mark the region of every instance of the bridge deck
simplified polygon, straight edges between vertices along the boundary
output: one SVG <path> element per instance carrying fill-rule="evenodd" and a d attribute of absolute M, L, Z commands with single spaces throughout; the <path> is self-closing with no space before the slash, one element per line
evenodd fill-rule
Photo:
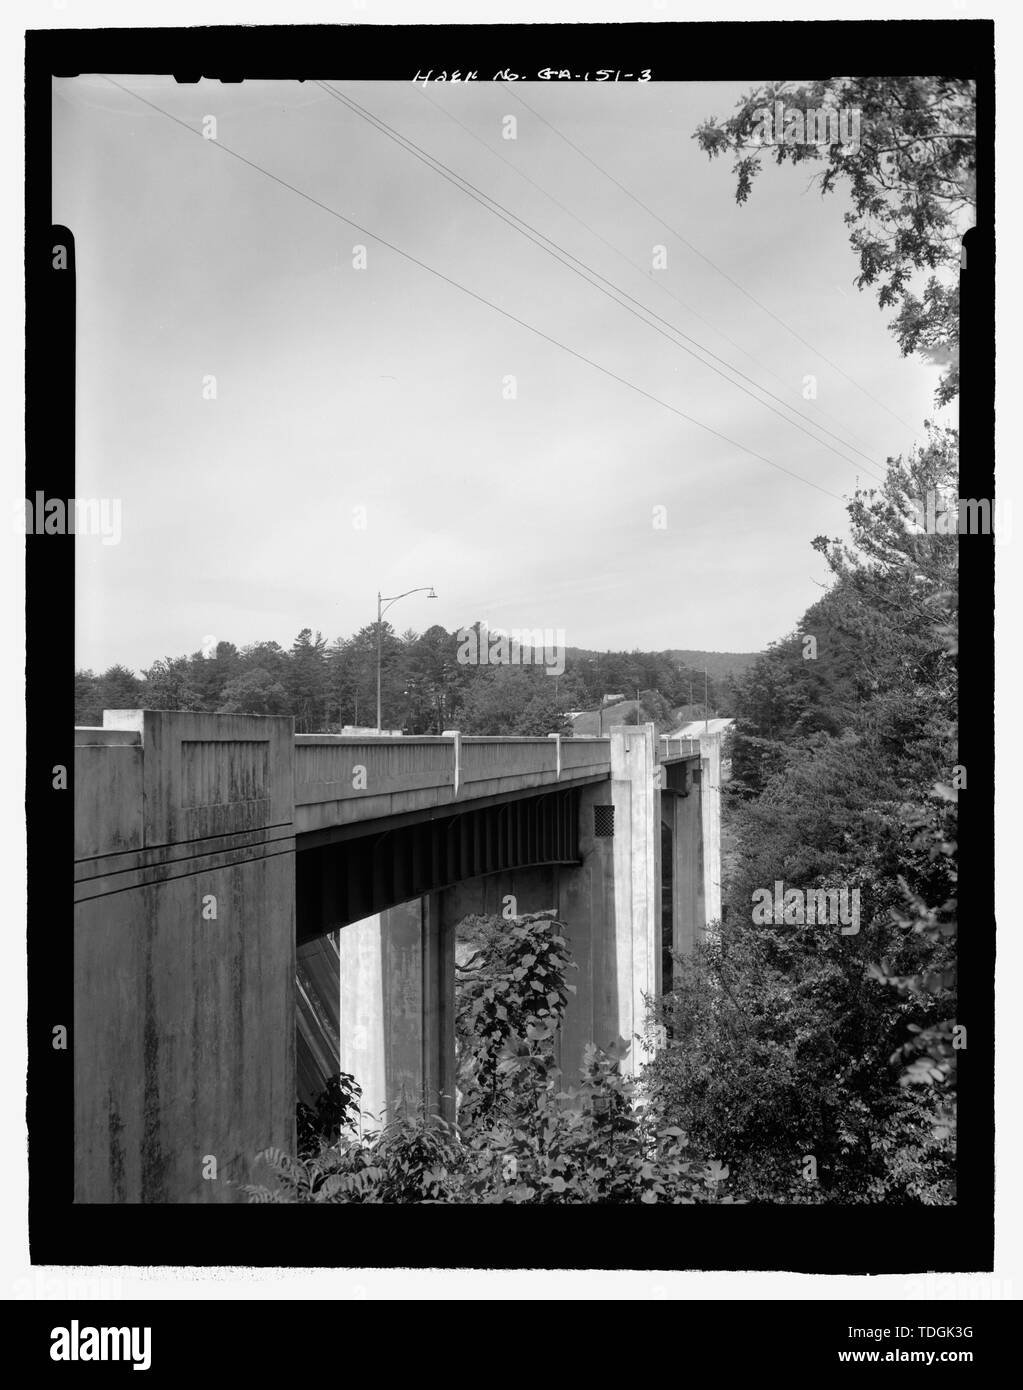
<path fill-rule="evenodd" d="M 289 823 L 298 837 L 399 817 L 428 819 L 438 809 L 563 789 L 611 777 L 610 737 L 470 737 L 454 732 L 439 736 L 358 736 L 323 734 L 288 736 L 288 719 L 243 716 L 105 711 L 103 728 L 76 728 L 76 857 L 87 858 Z M 699 740 L 660 739 L 659 760 L 670 765 L 699 755 Z"/>
<path fill-rule="evenodd" d="M 295 759 L 295 829 L 300 834 L 349 823 L 420 812 L 471 801 L 604 778 L 610 775 L 610 741 L 606 738 L 571 739 L 463 737 L 459 735 L 420 737 L 297 735 Z"/>
<path fill-rule="evenodd" d="M 485 798 L 506 796 L 531 790 L 560 787 L 610 777 L 610 741 L 609 737 L 548 738 L 468 737 L 456 734 L 435 737 L 349 736 L 316 734 L 296 736 L 295 779 L 295 830 L 298 835 L 354 822 L 414 813 Z M 661 747 L 661 762 L 672 762 L 699 755 L 699 741 L 663 739 Z"/>

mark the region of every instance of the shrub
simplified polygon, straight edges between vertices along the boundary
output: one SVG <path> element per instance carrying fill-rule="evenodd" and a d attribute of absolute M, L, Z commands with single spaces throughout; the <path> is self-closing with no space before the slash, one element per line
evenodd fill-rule
<path fill-rule="evenodd" d="M 548 912 L 515 919 L 476 919 L 469 925 L 475 950 L 459 969 L 460 1000 L 456 1018 L 459 1049 L 460 1124 L 456 1127 L 421 1109 L 411 1118 L 405 1113 L 360 1138 L 356 1132 L 359 1090 L 352 1077 L 335 1076 L 313 1108 L 303 1106 L 298 1159 L 272 1148 L 259 1155 L 275 1177 L 275 1185 L 251 1184 L 243 1189 L 253 1202 L 460 1203 L 683 1203 L 728 1201 L 725 1166 L 692 1158 L 686 1133 L 640 1094 L 636 1083 L 623 1077 L 616 1051 L 587 1048 L 578 1084 L 565 1089 L 555 1061 L 555 1043 L 568 995 L 569 950 L 559 922 Z"/>
<path fill-rule="evenodd" d="M 347 1073 L 335 1073 L 329 1080 L 312 1107 L 300 1101 L 296 1111 L 297 1144 L 300 1158 L 317 1151 L 321 1141 L 334 1142 L 346 1128 L 355 1128 L 360 1112 L 361 1088 L 353 1076 Z"/>

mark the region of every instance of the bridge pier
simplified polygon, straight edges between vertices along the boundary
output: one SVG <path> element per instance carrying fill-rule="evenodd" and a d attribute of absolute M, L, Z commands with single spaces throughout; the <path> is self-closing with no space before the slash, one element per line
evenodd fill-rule
<path fill-rule="evenodd" d="M 339 1048 L 340 1069 L 354 1076 L 362 1088 L 363 1128 L 374 1129 L 404 1112 L 413 1117 L 424 1095 L 424 1008 L 428 1001 L 424 967 L 425 941 L 423 900 L 418 898 L 343 927 L 338 934 L 340 1007 Z"/>
<path fill-rule="evenodd" d="M 456 1120 L 455 972 L 457 919 L 445 906 L 444 893 L 434 893 L 423 897 L 423 943 L 422 964 L 423 998 L 423 1090 L 428 1111 L 438 1113 L 451 1124 Z"/>
<path fill-rule="evenodd" d="M 661 790 L 661 818 L 671 829 L 672 863 L 672 950 L 681 955 L 690 954 L 702 936 L 705 924 L 703 853 L 703 829 L 704 821 L 701 782 L 694 779 L 692 768 L 681 769 L 675 786 Z M 664 979 L 663 988 L 668 989 L 671 982 Z"/>
<path fill-rule="evenodd" d="M 556 897 L 555 868 L 543 867 L 479 877 L 405 903 L 339 929 L 338 940 L 340 959 L 339 1067 L 360 1082 L 365 1128 L 376 1128 L 386 1113 L 389 1120 L 406 1110 L 411 1117 L 425 1098 L 428 1110 L 455 1120 L 455 974 L 457 925 L 468 915 L 502 915 L 506 908 L 518 915 L 554 908 Z"/>
<path fill-rule="evenodd" d="M 611 785 L 615 819 L 614 848 L 614 888 L 619 1032 L 629 1047 L 622 1069 L 628 1074 L 638 1073 L 644 1059 L 644 1047 L 637 1039 L 647 1034 L 645 996 L 661 993 L 661 944 L 660 797 L 655 780 L 657 770 L 654 725 L 618 726 L 611 730 Z"/>
<path fill-rule="evenodd" d="M 572 957 L 578 968 L 569 975 L 577 993 L 569 995 L 560 1038 L 560 1062 L 568 1084 L 576 1084 L 586 1046 L 592 1042 L 603 1048 L 622 1042 L 619 1025 L 613 872 L 612 801 L 610 784 L 604 782 L 581 788 L 579 800 L 579 866 L 558 866 L 557 914 L 566 929 Z"/>
<path fill-rule="evenodd" d="M 623 1073 L 634 1076 L 644 1061 L 644 1050 L 636 1037 L 646 1035 L 646 996 L 661 992 L 661 962 L 660 793 L 657 789 L 654 725 L 614 727 L 611 731 L 611 782 L 583 788 L 580 799 L 579 847 L 582 860 L 580 867 L 559 867 L 559 917 L 567 926 L 574 959 L 579 966 L 576 996 L 569 1001 L 562 1032 L 562 1065 L 570 1082 L 575 1080 L 587 1043 L 621 1048 Z"/>
<path fill-rule="evenodd" d="M 721 880 L 721 758 L 722 736 L 718 733 L 700 736 L 701 777 L 700 782 L 702 869 L 701 878 L 704 896 L 704 923 L 720 922 L 722 907 Z"/>
<path fill-rule="evenodd" d="M 107 711 L 102 728 L 75 730 L 75 1009 L 71 1035 L 75 1074 L 75 1201 L 81 1203 L 212 1202 L 238 1200 L 237 1182 L 249 1181 L 255 1153 L 274 1145 L 293 1152 L 295 1131 L 295 883 L 292 813 L 292 719 L 138 711 Z"/>

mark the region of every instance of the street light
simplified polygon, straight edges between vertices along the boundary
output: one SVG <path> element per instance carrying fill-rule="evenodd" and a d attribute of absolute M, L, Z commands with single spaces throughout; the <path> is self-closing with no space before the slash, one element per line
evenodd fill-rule
<path fill-rule="evenodd" d="M 428 598 L 434 599 L 438 598 L 432 585 L 411 589 L 394 597 L 383 597 L 378 590 L 377 645 L 376 676 L 377 701 L 376 714 L 376 734 L 382 733 L 381 696 L 382 625 L 382 616 L 392 604 L 409 595 L 416 592 L 423 592 L 429 589 Z"/>

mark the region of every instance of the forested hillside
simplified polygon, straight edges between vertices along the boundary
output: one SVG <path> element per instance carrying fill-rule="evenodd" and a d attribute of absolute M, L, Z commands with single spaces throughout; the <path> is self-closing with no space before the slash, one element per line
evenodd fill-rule
<path fill-rule="evenodd" d="M 922 527 L 923 498 L 959 498 L 959 433 L 926 423 L 926 444 L 889 462 L 881 487 L 855 493 L 847 507 L 851 531 L 845 543 L 818 536 L 812 543 L 832 569 L 831 588 L 737 681 L 726 814 L 733 848 L 723 868 L 723 920 L 693 955 L 678 963 L 676 987 L 658 1007 L 670 1041 L 646 1074 L 653 1094 L 700 1151 L 726 1162 L 737 1195 L 766 1202 L 954 1203 L 956 1058 L 968 1039 L 956 1020 L 957 798 L 967 779 L 958 754 L 958 527 Z M 959 390 L 959 283 L 963 235 L 973 224 L 976 207 L 975 93 L 971 81 L 951 78 L 875 77 L 768 83 L 747 92 L 731 115 L 706 120 L 694 134 L 709 158 L 732 156 L 736 203 L 747 207 L 767 164 L 809 164 L 809 187 L 848 194 L 844 218 L 858 266 L 857 287 L 873 289 L 903 355 L 923 353 L 946 366 L 934 394 L 938 408 L 955 401 Z M 756 141 L 757 120 L 778 101 L 812 111 L 829 101 L 856 110 L 871 138 L 856 142 Z M 804 905 L 830 893 L 856 906 L 846 925 L 809 916 Z"/>
<path fill-rule="evenodd" d="M 758 653 L 739 653 L 696 650 L 673 650 L 666 653 L 668 658 L 701 673 L 705 670 L 711 682 L 726 682 L 747 672 L 757 659 Z"/>
<path fill-rule="evenodd" d="M 955 1025 L 956 800 L 965 777 L 957 751 L 957 535 L 925 534 L 908 522 L 914 498 L 958 486 L 957 435 L 931 428 L 927 444 L 909 459 L 891 462 L 883 489 L 858 493 L 848 507 L 852 535 L 847 545 L 818 537 L 813 546 L 829 560 L 834 583 L 788 637 L 768 649 L 739 684 L 726 815 L 737 846 L 725 868 L 724 921 L 708 943 L 681 964 L 677 987 L 662 1004 L 671 1043 L 649 1072 L 654 1089 L 699 1150 L 727 1161 L 738 1193 L 755 1200 L 944 1203 L 954 1200 L 955 1056 L 966 1037 Z M 842 889 L 859 894 L 856 929 L 793 920 L 758 922 L 750 906 L 779 883 L 784 890 Z"/>
<path fill-rule="evenodd" d="M 564 674 L 550 674 L 542 664 L 478 665 L 460 663 L 458 635 L 436 625 L 420 635 L 409 630 L 399 635 L 385 621 L 382 631 L 382 725 L 412 734 L 436 734 L 454 726 L 469 734 L 539 735 L 571 729 L 566 712 L 597 708 L 607 692 L 634 698 L 640 691 L 642 717 L 669 728 L 675 710 L 688 703 L 691 690 L 702 703 L 705 675 L 667 653 L 620 652 L 586 653 L 567 650 Z M 98 674 L 86 669 L 75 674 L 75 722 L 80 725 L 100 724 L 103 710 L 139 707 L 295 716 L 297 732 L 328 732 L 344 725 L 373 726 L 376 719 L 376 627 L 371 623 L 350 638 L 327 642 L 321 634 L 304 628 L 288 649 L 271 640 L 239 647 L 222 640 L 208 656 L 200 652 L 157 660 L 139 675 L 120 665 Z M 730 712 L 730 682 L 711 675 L 708 687 L 709 706 L 718 713 Z"/>

